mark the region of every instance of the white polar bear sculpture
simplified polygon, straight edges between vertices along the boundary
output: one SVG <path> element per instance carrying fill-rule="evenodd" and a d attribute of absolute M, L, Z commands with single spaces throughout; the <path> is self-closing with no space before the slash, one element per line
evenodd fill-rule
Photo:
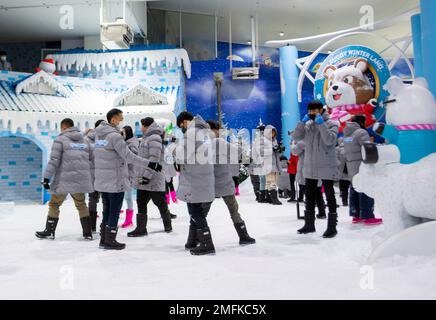
<path fill-rule="evenodd" d="M 390 241 L 384 242 L 385 247 L 378 250 L 377 257 L 384 253 L 396 251 L 404 253 L 406 247 L 399 244 L 406 240 L 405 233 L 410 242 L 410 234 L 414 232 L 412 227 L 427 221 L 436 220 L 436 155 L 434 146 L 435 138 L 436 119 L 436 103 L 433 97 L 426 87 L 424 79 L 419 79 L 413 85 L 405 86 L 399 78 L 393 77 L 388 82 L 387 88 L 391 94 L 392 105 L 387 107 L 386 122 L 384 134 L 388 131 L 392 137 L 387 145 L 370 145 L 362 147 L 362 154 L 364 161 L 361 165 L 358 173 L 353 179 L 353 186 L 359 192 L 363 192 L 375 200 L 376 213 L 381 215 L 384 221 L 385 233 L 383 238 L 391 237 Z M 436 247 L 432 244 L 427 244 L 428 252 L 436 252 Z M 416 242 L 422 242 L 418 240 L 420 231 L 416 230 Z M 433 229 L 436 235 L 436 224 L 431 224 Z M 426 246 L 426 244 L 417 243 L 416 246 Z M 368 153 L 376 148 L 373 154 Z M 383 239 L 379 238 L 377 242 Z"/>
<path fill-rule="evenodd" d="M 354 177 L 353 181 L 353 185 L 359 192 L 363 192 L 375 200 L 375 206 L 378 214 L 382 216 L 384 223 L 386 236 L 390 236 L 400 232 L 405 229 L 429 220 L 436 220 L 436 154 L 432 154 L 415 163 L 405 165 L 398 162 L 385 164 L 362 164 L 359 170 L 359 174 Z"/>

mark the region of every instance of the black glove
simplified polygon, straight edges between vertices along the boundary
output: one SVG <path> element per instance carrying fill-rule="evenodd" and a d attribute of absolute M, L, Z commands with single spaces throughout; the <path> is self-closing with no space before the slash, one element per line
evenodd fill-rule
<path fill-rule="evenodd" d="M 50 189 L 50 185 L 49 184 L 50 180 L 46 178 L 44 178 L 42 182 L 41 180 L 41 184 L 45 190 L 49 190 Z"/>
<path fill-rule="evenodd" d="M 160 172 L 162 170 L 162 166 L 157 162 L 150 162 L 148 166 L 150 168 L 155 171 Z"/>
<path fill-rule="evenodd" d="M 177 140 L 177 138 L 176 137 L 172 137 L 170 141 L 172 142 L 176 142 Z"/>
<path fill-rule="evenodd" d="M 138 179 L 140 180 L 138 181 L 139 185 L 147 185 L 150 181 L 150 179 L 143 177 Z"/>

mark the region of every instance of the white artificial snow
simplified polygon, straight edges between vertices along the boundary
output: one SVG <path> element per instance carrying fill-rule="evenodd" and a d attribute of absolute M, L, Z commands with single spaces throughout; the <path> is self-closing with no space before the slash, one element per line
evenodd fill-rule
<path fill-rule="evenodd" d="M 139 84 L 125 92 L 115 99 L 113 103 L 114 107 L 125 106 L 130 106 L 135 105 L 133 106 L 156 105 L 167 105 L 168 101 L 166 97 L 150 89 L 143 86 L 143 85 Z"/>
<path fill-rule="evenodd" d="M 71 69 L 74 65 L 76 69 L 80 71 L 87 67 L 89 68 L 94 67 L 98 70 L 103 69 L 106 67 L 126 67 L 130 69 L 142 64 L 145 58 L 147 62 L 147 66 L 152 69 L 161 66 L 162 61 L 166 61 L 167 65 L 171 65 L 175 63 L 179 66 L 183 65 L 187 78 L 191 78 L 191 65 L 188 54 L 185 49 L 168 49 L 164 50 L 125 51 L 115 52 L 114 51 L 97 53 L 57 54 L 51 54 L 46 57 L 49 59 L 54 59 L 58 70 L 65 71 Z"/>
<path fill-rule="evenodd" d="M 67 200 L 62 209 L 55 241 L 35 239 L 34 232 L 43 229 L 47 207 L 40 205 L 16 205 L 16 215 L 3 218 L 0 227 L 1 242 L 0 299 L 149 299 L 384 299 L 436 299 L 436 258 L 412 256 L 406 257 L 395 256 L 368 266 L 367 259 L 371 252 L 371 237 L 383 230 L 383 226 L 352 225 L 346 208 L 339 208 L 339 235 L 333 239 L 325 239 L 321 237 L 326 227 L 326 220 L 316 220 L 317 233 L 310 235 L 297 235 L 296 231 L 304 223 L 296 218 L 296 206 L 285 202 L 282 207 L 256 203 L 248 180 L 241 185 L 242 196 L 238 197 L 241 212 L 249 232 L 258 242 L 254 245 L 241 247 L 224 202 L 220 199 L 214 202 L 208 218 L 217 253 L 215 256 L 192 256 L 184 250 L 189 220 L 185 203 L 170 206 L 171 211 L 179 216 L 173 222 L 174 232 L 170 234 L 162 233 L 163 225 L 156 208 L 150 202 L 149 236 L 144 238 L 127 238 L 125 233 L 133 229 L 119 229 L 118 241 L 127 243 L 127 248 L 119 252 L 98 250 L 98 238 L 91 242 L 82 240 L 79 218 L 72 200 Z"/>
<path fill-rule="evenodd" d="M 58 93 L 64 97 L 69 97 L 69 91 L 51 75 L 42 70 L 21 81 L 16 87 L 15 91 L 16 95 L 18 95 L 23 92 L 27 93 L 40 94 L 55 95 Z"/>

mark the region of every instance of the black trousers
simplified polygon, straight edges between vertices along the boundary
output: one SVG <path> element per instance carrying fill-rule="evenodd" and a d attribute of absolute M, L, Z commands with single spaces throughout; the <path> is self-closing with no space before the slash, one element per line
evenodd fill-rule
<path fill-rule="evenodd" d="M 339 180 L 340 197 L 343 199 L 348 199 L 351 182 L 347 180 Z"/>
<path fill-rule="evenodd" d="M 257 194 L 259 192 L 260 186 L 260 180 L 258 175 L 250 175 L 250 178 L 252 185 L 254 193 Z"/>
<path fill-rule="evenodd" d="M 187 203 L 188 210 L 190 217 L 190 224 L 194 226 L 197 229 L 202 229 L 206 227 L 208 227 L 207 221 L 206 219 L 211 207 L 212 202 L 208 203 Z"/>
<path fill-rule="evenodd" d="M 291 199 L 295 199 L 296 197 L 296 192 L 295 183 L 296 175 L 294 174 L 289 174 L 290 182 L 290 197 Z"/>
<path fill-rule="evenodd" d="M 137 200 L 138 213 L 142 214 L 147 215 L 147 207 L 150 200 L 153 202 L 158 209 L 160 213 L 161 217 L 163 221 L 167 221 L 171 219 L 170 217 L 170 213 L 168 208 L 168 204 L 166 202 L 165 192 L 151 191 L 141 190 L 137 189 Z"/>
<path fill-rule="evenodd" d="M 301 202 L 304 201 L 305 189 L 306 191 L 305 185 L 299 184 L 298 200 Z"/>
<path fill-rule="evenodd" d="M 232 177 L 232 178 L 234 182 L 235 188 L 239 187 L 239 177 L 237 176 L 236 176 Z"/>
<path fill-rule="evenodd" d="M 167 194 L 171 192 L 175 191 L 173 183 L 173 178 L 171 178 L 169 182 L 166 182 L 165 189 L 166 187 L 166 192 Z"/>
<path fill-rule="evenodd" d="M 310 213 L 314 213 L 317 200 L 318 192 L 318 180 L 314 179 L 306 179 L 306 190 L 305 194 L 306 198 L 306 211 Z M 327 205 L 330 213 L 336 213 L 337 209 L 337 205 L 335 196 L 334 185 L 334 180 L 322 180 L 323 185 L 327 200 Z"/>
<path fill-rule="evenodd" d="M 103 223 L 108 225 L 113 228 L 116 228 L 118 225 L 119 214 L 124 200 L 124 192 L 116 193 L 106 193 L 101 193 L 104 205 L 103 216 Z"/>

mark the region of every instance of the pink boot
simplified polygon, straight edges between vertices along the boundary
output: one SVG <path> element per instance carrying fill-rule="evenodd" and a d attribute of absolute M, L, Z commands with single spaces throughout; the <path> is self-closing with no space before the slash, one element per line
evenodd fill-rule
<path fill-rule="evenodd" d="M 365 220 L 357 217 L 353 217 L 352 224 L 363 223 L 364 221 Z"/>
<path fill-rule="evenodd" d="M 166 202 L 169 206 L 170 202 L 170 194 L 165 194 L 166 198 Z"/>
<path fill-rule="evenodd" d="M 383 223 L 383 220 L 379 218 L 371 218 L 369 219 L 365 219 L 364 221 L 365 225 L 378 225 Z"/>
<path fill-rule="evenodd" d="M 175 191 L 171 191 L 171 198 L 173 202 L 174 203 L 178 203 L 177 196 Z"/>
<path fill-rule="evenodd" d="M 134 211 L 130 209 L 127 209 L 126 211 L 126 215 L 124 223 L 121 226 L 122 228 L 126 228 L 132 226 L 133 226 L 132 218 L 133 218 Z"/>
<path fill-rule="evenodd" d="M 240 187 L 235 187 L 235 195 L 238 196 L 240 195 L 239 188 Z"/>

